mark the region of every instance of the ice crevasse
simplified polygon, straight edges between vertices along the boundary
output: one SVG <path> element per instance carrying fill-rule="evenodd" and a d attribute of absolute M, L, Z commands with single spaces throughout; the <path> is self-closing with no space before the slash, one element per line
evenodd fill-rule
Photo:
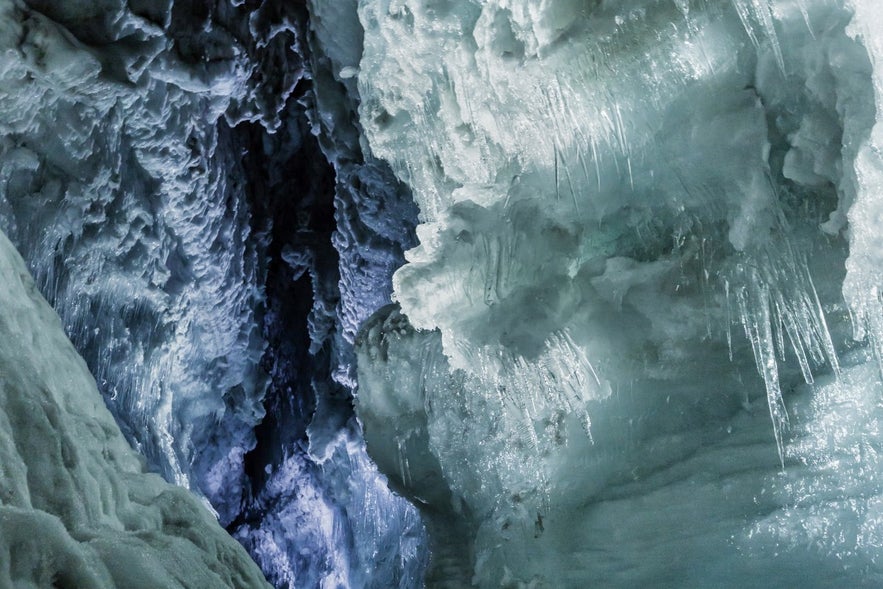
<path fill-rule="evenodd" d="M 411 243 L 413 207 L 386 167 L 365 165 L 346 92 L 324 68 L 320 46 L 311 54 L 307 6 L 302 2 L 217 0 L 63 2 L 0 0 L 0 228 L 24 257 L 38 289 L 58 313 L 65 331 L 90 368 L 108 408 L 148 469 L 201 496 L 228 531 L 243 544 L 274 585 L 411 586 L 425 559 L 420 521 L 409 504 L 391 494 L 365 453 L 350 402 L 352 339 L 359 321 L 388 300 L 390 270 L 401 262 L 401 241 Z M 193 575 L 180 581 L 187 586 L 222 586 L 222 582 Z M 26 552 L 40 583 L 39 553 Z M 84 520 L 98 526 L 101 512 L 87 512 Z M 157 574 L 153 586 L 175 585 Z M 349 20 L 359 28 L 353 2 Z M 321 127 L 339 122 L 333 133 Z"/>
<path fill-rule="evenodd" d="M 432 539 L 433 555 L 426 582 L 440 586 L 805 586 L 875 586 L 883 582 L 883 506 L 880 491 L 883 228 L 879 113 L 883 87 L 883 5 L 873 1 L 791 0 L 457 1 L 362 0 L 357 10 L 366 35 L 357 77 L 365 141 L 412 190 L 420 211 L 419 242 L 394 277 L 395 305 L 376 313 L 358 337 L 358 410 L 371 454 L 394 488 L 418 504 Z"/>

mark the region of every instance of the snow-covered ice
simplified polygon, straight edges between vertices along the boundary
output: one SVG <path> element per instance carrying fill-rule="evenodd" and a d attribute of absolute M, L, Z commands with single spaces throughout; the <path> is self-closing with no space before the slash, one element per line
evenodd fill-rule
<path fill-rule="evenodd" d="M 261 573 L 245 551 L 219 526 L 213 514 L 187 490 L 167 484 L 159 475 L 146 473 L 144 459 L 130 448 L 104 403 L 85 364 L 63 332 L 58 316 L 39 294 L 25 264 L 6 237 L 0 233 L 0 371 L 0 587 L 138 588 L 175 587 L 183 588 L 268 587 Z"/>

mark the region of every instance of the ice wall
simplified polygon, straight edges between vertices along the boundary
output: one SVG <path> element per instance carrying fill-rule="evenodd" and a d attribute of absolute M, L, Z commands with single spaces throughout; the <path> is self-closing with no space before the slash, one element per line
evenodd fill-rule
<path fill-rule="evenodd" d="M 155 474 L 145 473 L 144 460 L 130 448 L 98 393 L 94 379 L 64 333 L 57 315 L 39 294 L 25 264 L 6 237 L 0 234 L 0 379 L 0 585 L 6 587 L 136 588 L 175 587 L 232 588 L 269 587 L 248 554 L 220 527 L 212 514 L 188 491 L 168 484 Z"/>
<path fill-rule="evenodd" d="M 263 377 L 257 367 L 263 346 L 255 323 L 260 301 L 258 270 L 234 137 L 221 119 L 236 120 L 248 111 L 274 125 L 275 109 L 259 109 L 251 78 L 259 69 L 226 31 L 215 31 L 212 62 L 201 54 L 199 63 L 164 31 L 165 26 L 186 37 L 181 20 L 174 18 L 170 5 L 130 10 L 124 3 L 101 5 L 3 2 L 1 130 L 2 182 L 0 189 L 0 223 L 28 259 L 39 286 L 62 317 L 68 334 L 77 343 L 129 439 L 167 479 L 211 493 L 213 487 L 241 488 L 241 448 L 252 444 L 250 430 L 262 417 Z M 210 483 L 212 469 L 226 473 Z"/>
<path fill-rule="evenodd" d="M 359 322 L 390 299 L 392 274 L 413 242 L 416 208 L 387 165 L 363 154 L 355 114 L 355 81 L 343 83 L 338 63 L 357 64 L 362 49 L 355 3 L 340 3 L 349 27 L 344 33 L 331 5 L 309 6 L 328 20 L 312 37 L 305 2 L 174 1 L 8 2 L 0 3 L 0 225 L 24 254 L 41 290 L 63 318 L 64 327 L 97 378 L 99 389 L 130 442 L 146 457 L 148 468 L 208 499 L 224 526 L 240 540 L 277 586 L 413 586 L 425 565 L 424 532 L 414 507 L 392 494 L 367 456 L 351 405 L 353 338 Z"/>
<path fill-rule="evenodd" d="M 312 89 L 287 111 L 284 126 L 271 137 L 255 128 L 246 176 L 254 190 L 262 195 L 254 214 L 267 229 L 267 307 L 262 330 L 269 347 L 261 362 L 270 376 L 265 418 L 256 430 L 257 445 L 245 457 L 249 497 L 241 514 L 230 525 L 231 532 L 248 548 L 276 586 L 414 587 L 419 584 L 426 561 L 425 533 L 414 507 L 393 495 L 367 455 L 351 404 L 353 317 L 389 302 L 392 270 L 400 265 L 402 245 L 377 231 L 376 210 L 392 213 L 382 221 L 394 227 L 393 238 L 406 239 L 412 234 L 414 209 L 401 206 L 407 199 L 384 166 L 365 162 L 358 148 L 358 135 L 346 89 L 335 81 L 320 47 L 313 47 Z M 336 132 L 326 129 L 335 118 L 342 128 Z"/>
<path fill-rule="evenodd" d="M 365 48 L 359 67 L 360 117 L 368 145 L 412 189 L 420 211 L 419 242 L 394 277 L 396 308 L 388 308 L 367 321 L 360 340 L 358 408 L 372 455 L 396 488 L 420 506 L 435 546 L 428 582 L 453 586 L 701 586 L 877 584 L 881 574 L 876 466 L 878 373 L 866 365 L 879 351 L 877 125 L 879 14 L 875 3 L 813 0 L 568 2 L 363 0 L 358 3 Z"/>

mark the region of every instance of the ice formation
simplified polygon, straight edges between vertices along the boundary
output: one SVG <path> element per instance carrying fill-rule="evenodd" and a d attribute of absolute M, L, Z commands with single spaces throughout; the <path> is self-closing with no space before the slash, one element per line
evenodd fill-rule
<path fill-rule="evenodd" d="M 94 375 L 109 410 L 149 469 L 201 496 L 278 587 L 414 587 L 424 573 L 427 586 L 608 587 L 876 586 L 883 582 L 878 450 L 883 339 L 880 226 L 883 9 L 877 0 L 200 0 L 0 1 L 0 227 L 18 249 Z M 20 345 L 1 347 L 0 460 L 0 583 L 127 586 L 176 586 L 261 585 L 257 572 L 191 496 L 148 474 L 123 442 L 76 355 L 28 284 L 11 246 L 0 240 L 2 328 Z M 24 521 L 52 541 L 38 549 L 22 531 Z M 142 567 L 120 568 L 125 550 L 144 556 Z"/>
<path fill-rule="evenodd" d="M 260 300 L 254 246 L 247 243 L 250 229 L 229 130 L 216 123 L 227 111 L 246 110 L 248 78 L 237 71 L 236 47 L 216 48 L 231 55 L 212 64 L 227 75 L 213 74 L 204 67 L 189 67 L 186 55 L 163 50 L 168 42 L 162 27 L 171 17 L 162 10 L 127 11 L 124 4 L 101 6 L 33 2 L 33 7 L 3 1 L 0 113 L 3 188 L 0 192 L 0 223 L 29 262 L 40 288 L 62 317 L 67 331 L 82 351 L 128 436 L 156 469 L 178 484 L 188 485 L 222 462 L 242 460 L 236 447 L 249 445 L 249 431 L 261 417 L 262 377 L 256 366 L 263 350 L 254 316 Z M 215 421 L 226 434 L 212 441 L 204 438 Z M 232 83 L 243 87 L 237 95 L 230 93 Z M 224 483 L 242 487 L 236 477 Z M 197 451 L 211 447 L 211 457 Z"/>
<path fill-rule="evenodd" d="M 40 295 L 20 256 L 4 235 L 0 234 L 0 305 L 4 311 L 0 317 L 0 489 L 0 587 L 138 588 L 175 587 L 235 588 L 268 587 L 260 571 L 242 547 L 220 527 L 212 514 L 187 490 L 167 484 L 160 476 L 144 472 L 144 460 L 130 448 L 98 393 L 94 379 L 64 333 L 57 315 Z"/>
<path fill-rule="evenodd" d="M 883 312 L 880 301 L 880 195 L 881 7 L 874 0 L 775 0 L 475 1 L 361 0 L 364 49 L 357 76 L 366 144 L 409 186 L 420 209 L 419 241 L 393 279 L 397 307 L 388 307 L 366 322 L 360 337 L 358 408 L 371 454 L 397 490 L 420 506 L 433 544 L 428 583 L 441 586 L 791 586 L 878 585 L 883 579 L 878 470 L 880 370 Z"/>
<path fill-rule="evenodd" d="M 267 417 L 258 429 L 258 445 L 251 454 L 261 469 L 248 474 L 255 496 L 231 528 L 278 586 L 412 587 L 420 583 L 427 558 L 425 532 L 416 510 L 391 492 L 366 453 L 361 433 L 352 411 L 351 392 L 355 377 L 352 344 L 360 322 L 391 299 L 391 274 L 403 261 L 402 249 L 413 245 L 417 210 L 404 187 L 396 181 L 388 166 L 363 151 L 355 111 L 357 100 L 355 81 L 338 73 L 358 63 L 360 29 L 354 2 L 310 3 L 310 32 L 305 38 L 310 50 L 311 91 L 303 98 L 306 114 L 294 112 L 276 135 L 253 142 L 266 172 L 249 170 L 249 182 L 258 183 L 267 209 L 263 214 L 273 222 L 267 283 L 268 310 L 264 323 L 269 349 L 263 360 L 271 377 Z M 291 194 L 303 195 L 295 206 Z"/>
<path fill-rule="evenodd" d="M 413 586 L 426 560 L 422 527 L 413 506 L 392 494 L 366 454 L 350 403 L 352 341 L 359 321 L 389 301 L 391 272 L 403 261 L 402 248 L 412 246 L 416 209 L 385 164 L 362 155 L 354 112 L 355 89 L 339 84 L 325 54 L 358 62 L 358 37 L 313 39 L 304 3 L 170 0 L 156 3 L 135 1 L 69 2 L 0 0 L 0 225 L 26 259 L 39 288 L 61 316 L 66 331 L 96 377 L 109 409 L 150 469 L 208 499 L 221 522 L 249 551 L 276 585 Z M 318 104 L 337 105 L 343 123 L 330 130 L 329 106 L 318 114 Z M 342 3 L 350 21 L 359 30 L 355 4 Z"/>

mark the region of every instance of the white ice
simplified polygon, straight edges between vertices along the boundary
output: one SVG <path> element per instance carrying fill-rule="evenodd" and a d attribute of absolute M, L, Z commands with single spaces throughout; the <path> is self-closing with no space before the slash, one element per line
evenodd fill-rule
<path fill-rule="evenodd" d="M 262 575 L 243 548 L 224 531 L 203 504 L 187 490 L 167 484 L 159 475 L 146 473 L 144 462 L 128 445 L 106 407 L 85 364 L 63 332 L 60 320 L 39 293 L 23 261 L 5 236 L 0 234 L 0 433 L 0 586 L 22 588 L 64 587 L 69 588 L 171 588 L 268 587 Z"/>

